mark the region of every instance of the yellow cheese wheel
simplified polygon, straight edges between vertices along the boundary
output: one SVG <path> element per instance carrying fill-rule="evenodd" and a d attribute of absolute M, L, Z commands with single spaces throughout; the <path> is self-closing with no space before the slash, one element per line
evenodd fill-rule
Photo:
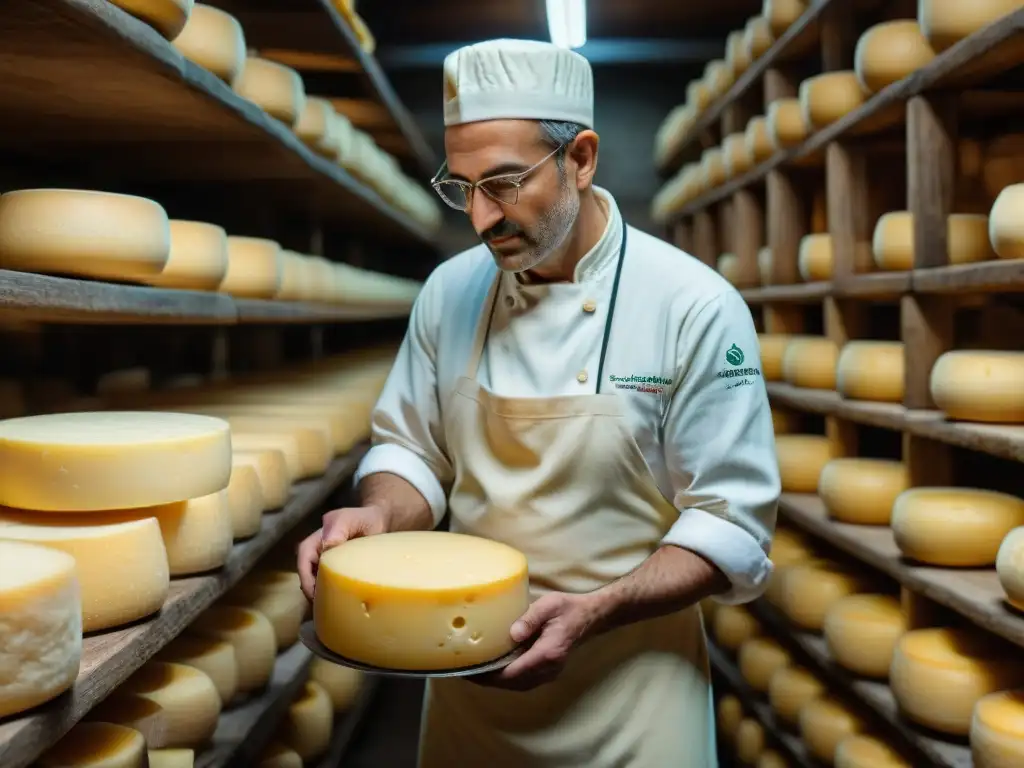
<path fill-rule="evenodd" d="M 1019 610 L 1024 610 L 1024 527 L 1017 527 L 1010 531 L 1004 538 L 997 553 L 996 568 L 1000 583 L 1006 595 L 1008 602 Z"/>
<path fill-rule="evenodd" d="M 806 536 L 790 529 L 777 526 L 772 539 L 770 551 L 770 559 L 775 566 L 784 566 L 794 564 L 814 557 L 814 551 Z"/>
<path fill-rule="evenodd" d="M 218 291 L 240 298 L 273 298 L 280 288 L 282 265 L 280 245 L 269 239 L 232 236 L 227 238 L 228 250 L 228 267 L 224 277 L 219 286 Z"/>
<path fill-rule="evenodd" d="M 858 81 L 856 73 L 852 71 L 835 71 L 825 73 L 809 78 L 801 83 L 799 91 L 799 99 L 804 120 L 814 130 L 819 130 L 837 121 L 862 105 L 868 96 Z"/>
<path fill-rule="evenodd" d="M 759 249 L 757 256 L 758 267 L 760 279 L 763 285 L 770 285 L 772 281 L 773 263 L 773 256 L 771 248 L 766 246 Z"/>
<path fill-rule="evenodd" d="M 301 454 L 298 440 L 294 434 L 259 432 L 248 432 L 243 434 L 233 433 L 231 437 L 232 451 L 244 454 L 273 452 L 280 454 L 284 460 L 289 483 L 319 474 L 310 464 L 309 458 Z"/>
<path fill-rule="evenodd" d="M 892 528 L 896 544 L 906 557 L 931 565 L 953 567 L 990 567 L 995 564 L 1000 546 L 1005 536 L 1016 527 L 1024 525 L 1024 500 L 1007 494 L 988 490 L 965 488 L 924 487 L 908 489 L 896 499 L 893 509 Z"/>
<path fill-rule="evenodd" d="M 724 183 L 726 179 L 725 169 L 723 156 L 721 148 L 715 147 L 704 151 L 701 158 L 701 181 L 703 189 L 708 191 Z"/>
<path fill-rule="evenodd" d="M 320 559 L 314 603 L 314 618 L 318 639 L 336 654 L 374 666 L 401 669 L 444 669 L 480 664 L 508 653 L 514 647 L 508 631 L 528 605 L 528 579 L 526 558 L 514 548 L 492 541 L 459 534 L 433 531 L 394 533 L 351 540 L 324 553 Z M 381 645 L 380 636 L 391 638 L 388 646 Z"/>
<path fill-rule="evenodd" d="M 762 16 L 756 16 L 748 20 L 744 30 L 744 49 L 749 59 L 754 62 L 768 51 L 775 41 L 768 20 Z"/>
<path fill-rule="evenodd" d="M 973 712 L 969 737 L 974 768 L 1013 768 L 1024 763 L 1024 690 L 1014 690 L 989 694 L 978 700 Z"/>
<path fill-rule="evenodd" d="M 783 360 L 786 348 L 793 337 L 783 334 L 758 334 L 762 371 L 765 381 L 781 381 L 783 377 Z"/>
<path fill-rule="evenodd" d="M 792 339 L 787 346 L 783 360 L 783 377 L 786 382 L 798 387 L 832 390 L 836 387 L 836 369 L 839 351 L 836 343 L 824 337 L 806 336 Z"/>
<path fill-rule="evenodd" d="M 843 346 L 837 362 L 836 388 L 843 397 L 852 399 L 898 403 L 903 401 L 905 383 L 904 348 L 903 342 L 875 341 L 852 341 Z"/>
<path fill-rule="evenodd" d="M 776 38 L 781 36 L 808 8 L 808 0 L 764 0 L 762 8 L 762 15 L 767 21 L 772 34 Z"/>
<path fill-rule="evenodd" d="M 764 749 L 766 740 L 764 728 L 759 720 L 750 717 L 742 719 L 736 731 L 734 746 L 737 759 L 741 765 L 754 765 Z"/>
<path fill-rule="evenodd" d="M 233 444 L 236 438 L 254 436 L 265 439 L 274 438 L 287 439 L 294 444 L 298 463 L 298 479 L 319 476 L 326 471 L 334 455 L 329 427 L 326 423 L 312 424 L 276 417 L 226 417 L 231 426 Z M 256 447 L 266 447 L 267 443 L 261 445 L 257 442 Z M 238 448 L 244 448 L 246 443 L 241 443 Z"/>
<path fill-rule="evenodd" d="M 294 69 L 272 61 L 255 56 L 248 56 L 240 74 L 233 84 L 234 91 L 240 96 L 254 103 L 266 112 L 289 126 L 294 126 L 304 110 L 306 98 L 302 77 Z"/>
<path fill-rule="evenodd" d="M 805 630 L 818 631 L 823 629 L 827 610 L 840 599 L 849 595 L 870 591 L 875 584 L 869 575 L 853 567 L 838 563 L 817 562 L 803 565 L 794 565 L 787 568 L 784 576 L 782 589 L 783 611 L 793 624 Z"/>
<path fill-rule="evenodd" d="M 738 660 L 741 674 L 753 690 L 763 693 L 767 692 L 772 675 L 779 669 L 791 665 L 791 654 L 774 639 L 766 637 L 755 637 L 744 642 L 739 651 Z"/>
<path fill-rule="evenodd" d="M 0 516 L 0 539 L 39 544 L 63 551 L 74 558 L 81 593 L 82 631 L 90 632 L 124 625 L 154 613 L 161 608 L 169 590 L 169 574 L 166 552 L 157 520 L 151 517 L 125 521 L 94 519 L 90 517 L 48 514 L 35 516 L 6 509 Z"/>
<path fill-rule="evenodd" d="M 861 594 L 844 597 L 834 602 L 825 614 L 823 630 L 830 652 L 837 663 L 856 674 L 868 677 L 883 679 L 887 677 L 896 643 L 907 630 L 906 620 L 902 613 L 900 601 L 894 597 L 878 594 Z"/>
<path fill-rule="evenodd" d="M 310 287 L 306 283 L 308 273 L 305 262 L 306 256 L 283 248 L 280 255 L 281 265 L 281 279 L 278 290 L 273 298 L 284 301 L 305 301 Z"/>
<path fill-rule="evenodd" d="M 86 190 L 30 189 L 8 192 L 0 196 L 0 267 L 17 271 L 76 276 L 124 281 L 160 274 L 167 262 L 170 249 L 170 234 L 167 213 L 157 202 L 141 197 Z"/>
<path fill-rule="evenodd" d="M 97 722 L 83 722 L 76 725 L 38 760 L 39 768 L 149 768 L 147 758 L 145 739 L 142 734 L 130 728 L 114 724 Z"/>
<path fill-rule="evenodd" d="M 260 756 L 257 768 L 303 768 L 304 764 L 302 759 L 296 751 L 278 742 L 274 742 L 266 748 Z"/>
<path fill-rule="evenodd" d="M 779 464 L 782 487 L 783 491 L 789 493 L 813 493 L 817 491 L 821 472 L 825 466 L 833 457 L 833 446 L 826 436 L 799 434 L 776 435 L 776 453 Z"/>
<path fill-rule="evenodd" d="M 725 174 L 726 178 L 733 178 L 747 172 L 752 166 L 752 159 L 747 150 L 745 134 L 741 132 L 732 134 L 725 138 L 722 148 Z"/>
<path fill-rule="evenodd" d="M 225 605 L 215 605 L 203 613 L 190 625 L 189 632 L 198 636 L 226 642 L 234 647 L 238 671 L 237 690 L 242 693 L 258 690 L 266 685 L 273 671 L 277 651 L 276 638 L 273 625 L 263 614 L 255 610 Z"/>
<path fill-rule="evenodd" d="M 741 606 L 729 605 L 720 605 L 715 613 L 713 623 L 714 636 L 717 643 L 722 649 L 731 652 L 736 652 L 747 640 L 762 635 L 762 628 L 757 619 Z"/>
<path fill-rule="evenodd" d="M 292 749 L 307 763 L 323 755 L 329 749 L 334 718 L 334 711 L 330 698 L 325 690 L 315 682 L 308 681 L 289 707 L 281 725 L 279 739 Z"/>
<path fill-rule="evenodd" d="M 198 574 L 219 568 L 225 564 L 232 548 L 232 516 L 228 494 L 225 490 L 186 501 L 163 505 L 151 510 L 159 522 L 171 575 L 177 577 Z M 125 515 L 140 515 L 136 512 Z"/>
<path fill-rule="evenodd" d="M 192 749 L 178 748 L 171 748 L 167 749 L 152 749 L 147 751 L 149 764 L 148 768 L 194 768 L 194 763 L 195 751 Z"/>
<path fill-rule="evenodd" d="M 957 736 L 967 736 L 970 730 L 973 708 L 980 698 L 996 691 L 1016 687 L 1024 683 L 1024 663 L 1018 650 L 977 629 L 957 628 L 937 628 L 910 631 L 903 635 L 896 648 L 890 671 L 890 686 L 902 712 L 910 719 L 927 728 Z"/>
<path fill-rule="evenodd" d="M 227 237 L 224 229 L 216 225 L 193 221 L 171 220 L 169 224 L 170 230 L 170 247 L 169 256 L 162 271 L 157 274 L 138 276 L 138 280 L 149 285 L 168 288 L 199 290 L 216 290 L 221 283 L 227 271 L 228 265 Z"/>
<path fill-rule="evenodd" d="M 744 34 L 742 30 L 736 30 L 727 35 L 726 46 L 726 60 L 729 64 L 732 70 L 734 77 L 738 77 L 749 68 L 751 61 L 745 48 L 743 41 Z"/>
<path fill-rule="evenodd" d="M 309 679 L 322 687 L 327 693 L 330 698 L 335 712 L 340 713 L 348 711 L 354 703 L 364 684 L 364 673 L 346 666 L 338 665 L 318 657 L 311 662 L 309 674 Z"/>
<path fill-rule="evenodd" d="M 307 97 L 304 107 L 293 129 L 296 134 L 309 148 L 326 157 L 331 157 L 335 154 L 334 139 L 331 133 L 334 111 L 333 107 L 327 99 L 316 97 Z"/>
<path fill-rule="evenodd" d="M 763 116 L 756 116 L 749 121 L 745 133 L 745 139 L 747 151 L 754 165 L 758 165 L 771 157 L 775 150 L 769 130 L 767 118 Z"/>
<path fill-rule="evenodd" d="M 798 252 L 798 271 L 802 279 L 807 282 L 830 280 L 833 275 L 833 258 L 832 237 L 826 233 L 818 233 L 804 236 L 800 242 Z"/>
<path fill-rule="evenodd" d="M 110 0 L 113 4 L 157 30 L 166 39 L 172 41 L 178 36 L 186 25 L 193 8 L 193 0 Z"/>
<path fill-rule="evenodd" d="M 711 99 L 711 94 L 706 84 L 700 80 L 696 80 L 689 83 L 686 90 L 687 104 L 698 115 L 705 110 L 710 103 Z"/>
<path fill-rule="evenodd" d="M 861 733 L 867 729 L 867 724 L 858 713 L 837 700 L 830 698 L 819 698 L 808 703 L 800 710 L 799 719 L 800 734 L 809 754 L 828 765 L 833 765 L 838 746 L 847 737 Z"/>
<path fill-rule="evenodd" d="M 176 637 L 155 656 L 156 660 L 175 663 L 197 669 L 207 675 L 213 683 L 224 705 L 231 701 L 237 691 L 238 679 L 238 664 L 233 645 L 227 642 L 187 634 Z"/>
<path fill-rule="evenodd" d="M 1021 211 L 1024 210 L 1024 184 L 1013 184 L 1002 189 L 998 194 L 989 214 L 988 233 L 990 243 L 994 251 L 1000 258 L 1009 259 L 1024 258 L 1024 225 L 1022 221 Z"/>
<path fill-rule="evenodd" d="M 893 506 L 897 497 L 910 486 L 909 471 L 901 461 L 863 458 L 838 458 L 832 460 L 823 468 L 819 480 L 818 492 L 830 517 L 840 522 L 865 525 L 888 525 L 891 519 Z"/>
<path fill-rule="evenodd" d="M 872 736 L 862 735 L 847 736 L 840 742 L 835 754 L 834 768 L 911 768 L 911 764 L 889 745 Z"/>
<path fill-rule="evenodd" d="M 727 64 L 724 60 L 717 59 L 709 62 L 706 66 L 704 74 L 704 80 L 709 90 L 712 100 L 724 94 L 733 83 L 733 75 L 731 66 Z"/>
<path fill-rule="evenodd" d="M 236 411 L 226 410 L 221 413 L 220 417 L 227 421 L 234 431 L 241 433 L 249 431 L 282 431 L 295 433 L 303 446 L 303 452 L 314 452 L 318 455 L 323 455 L 324 467 L 336 454 L 341 452 L 340 447 L 347 443 L 347 436 L 336 432 L 332 418 L 307 413 L 295 412 L 280 412 L 269 413 L 258 409 L 248 410 L 243 409 Z"/>
<path fill-rule="evenodd" d="M 743 718 L 743 709 L 739 699 L 732 695 L 726 695 L 721 698 L 717 707 L 717 725 L 720 732 L 727 740 L 733 740 Z"/>
<path fill-rule="evenodd" d="M 174 47 L 188 60 L 208 70 L 230 85 L 234 83 L 241 73 L 246 61 L 246 45 L 242 26 L 235 17 L 215 7 L 201 3 L 195 3 L 190 18 L 173 42 Z"/>
<path fill-rule="evenodd" d="M 885 214 L 879 218 L 873 234 L 872 249 L 875 264 L 881 271 L 906 271 L 914 268 L 913 216 L 907 211 L 894 211 Z M 947 247 L 950 264 L 965 264 L 991 259 L 994 255 L 988 239 L 990 218 L 982 214 L 962 214 L 951 214 L 947 220 Z"/>
<path fill-rule="evenodd" d="M 827 689 L 820 680 L 806 669 L 792 666 L 779 668 L 773 675 L 769 683 L 768 696 L 772 708 L 780 720 L 789 725 L 796 726 L 799 721 L 799 714 L 804 705 L 825 695 Z"/>
<path fill-rule="evenodd" d="M 82 650 L 82 613 L 81 594 L 74 557 L 58 550 L 0 538 L 0 659 L 5 660 L 0 678 L 0 719 L 30 709 L 54 698 L 70 688 L 77 678 Z"/>
<path fill-rule="evenodd" d="M 766 118 L 768 133 L 774 150 L 779 151 L 799 145 L 807 139 L 811 132 L 811 128 L 803 112 L 799 99 L 792 98 L 776 99 L 769 104 Z"/>
<path fill-rule="evenodd" d="M 734 285 L 739 284 L 740 272 L 740 267 L 739 258 L 736 254 L 728 253 L 719 255 L 717 263 L 717 270 L 727 281 Z"/>
<path fill-rule="evenodd" d="M 255 469 L 260 484 L 261 494 L 265 504 L 264 511 L 269 511 L 283 507 L 287 500 L 291 485 L 291 481 L 284 453 L 280 450 L 268 449 L 264 450 L 234 450 L 232 458 L 233 465 L 249 465 Z"/>
<path fill-rule="evenodd" d="M 308 602 L 301 590 L 298 574 L 293 572 L 277 571 L 257 571 L 247 577 L 224 598 L 223 604 L 251 608 L 258 611 L 269 619 L 274 628 L 276 644 L 279 651 L 292 646 L 298 639 L 299 629 L 308 608 Z"/>
<path fill-rule="evenodd" d="M 790 764 L 783 756 L 774 750 L 768 749 L 760 754 L 756 764 L 756 768 L 789 768 Z"/>
<path fill-rule="evenodd" d="M 930 377 L 930 393 L 938 408 L 946 413 L 949 418 L 968 421 L 1010 424 L 1024 424 L 1024 387 L 1020 386 L 1024 378 L 1024 352 L 976 350 L 956 350 L 941 355 L 933 366 Z"/>
<path fill-rule="evenodd" d="M 792 433 L 798 431 L 801 422 L 799 414 L 785 410 L 781 410 L 773 406 L 771 409 L 773 425 L 773 429 L 776 435 Z M 781 364 L 781 358 L 779 362 Z"/>
<path fill-rule="evenodd" d="M 870 28 L 859 38 L 855 51 L 855 71 L 859 83 L 866 93 L 875 93 L 904 78 L 931 62 L 936 55 L 915 19 L 899 19 L 881 23 Z"/>
<path fill-rule="evenodd" d="M 918 0 L 918 18 L 924 34 L 936 52 L 942 52 L 964 38 L 1021 7 L 1021 0 L 980 0 L 969 5 L 955 0 Z"/>
<path fill-rule="evenodd" d="M 262 524 L 262 513 L 267 506 L 262 493 L 262 488 L 256 466 L 252 462 L 236 461 L 233 456 L 231 477 L 226 492 L 227 506 L 229 513 L 232 535 L 235 540 L 251 538 L 259 532 Z"/>

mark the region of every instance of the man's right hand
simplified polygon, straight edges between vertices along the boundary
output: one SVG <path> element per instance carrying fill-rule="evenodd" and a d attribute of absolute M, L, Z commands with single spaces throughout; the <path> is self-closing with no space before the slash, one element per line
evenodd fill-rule
<path fill-rule="evenodd" d="M 321 553 L 351 539 L 384 533 L 389 530 L 389 520 L 383 508 L 375 506 L 335 509 L 323 515 L 323 527 L 305 539 L 298 548 L 298 570 L 302 590 L 311 602 L 313 598 L 317 572 Z"/>

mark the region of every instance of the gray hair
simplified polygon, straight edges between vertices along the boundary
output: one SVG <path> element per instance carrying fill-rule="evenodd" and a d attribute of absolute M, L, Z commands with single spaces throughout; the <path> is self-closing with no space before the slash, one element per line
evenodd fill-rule
<path fill-rule="evenodd" d="M 555 158 L 557 165 L 561 171 L 564 167 L 564 146 L 570 143 L 582 132 L 587 128 L 577 123 L 566 121 L 542 120 L 539 123 L 543 140 L 554 148 L 563 147 L 562 151 L 559 151 Z"/>

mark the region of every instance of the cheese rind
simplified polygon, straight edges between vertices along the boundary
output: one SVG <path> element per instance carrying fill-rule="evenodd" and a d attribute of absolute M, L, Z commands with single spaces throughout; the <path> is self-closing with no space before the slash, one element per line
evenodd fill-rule
<path fill-rule="evenodd" d="M 233 84 L 241 73 L 246 61 L 246 45 L 242 26 L 235 17 L 215 7 L 201 3 L 195 3 L 190 18 L 173 42 L 174 47 L 187 59 L 211 72 L 229 85 Z"/>
<path fill-rule="evenodd" d="M 193 749 L 177 748 L 170 748 L 168 749 L 152 749 L 148 750 L 148 758 L 149 764 L 148 768 L 194 768 L 194 757 L 195 753 Z"/>
<path fill-rule="evenodd" d="M 782 607 L 785 614 L 795 625 L 806 630 L 819 631 L 823 629 L 826 614 L 831 606 L 845 596 L 868 591 L 875 585 L 868 575 L 840 563 L 817 562 L 787 567 L 782 586 Z"/>
<path fill-rule="evenodd" d="M 894 503 L 897 497 L 910 486 L 909 472 L 903 462 L 878 459 L 854 458 L 840 458 L 831 460 L 823 469 L 819 478 L 818 492 L 830 517 L 840 522 L 865 525 L 886 525 L 890 522 Z"/>
<path fill-rule="evenodd" d="M 863 719 L 855 712 L 837 700 L 830 698 L 820 698 L 807 703 L 801 710 L 799 716 L 799 725 L 801 737 L 811 755 L 829 765 L 833 765 L 836 751 L 840 743 L 849 736 L 863 732 L 867 726 Z"/>
<path fill-rule="evenodd" d="M 267 507 L 263 494 L 262 487 L 256 466 L 252 463 L 236 461 L 233 456 L 231 477 L 226 492 L 232 536 L 236 540 L 251 538 L 260 531 L 263 511 Z"/>
<path fill-rule="evenodd" d="M 951 47 L 959 41 L 1002 17 L 1020 8 L 1020 0 L 981 0 L 967 4 L 957 0 L 918 0 L 918 18 L 924 34 L 936 52 L 941 52 Z"/>
<path fill-rule="evenodd" d="M 800 241 L 798 253 L 798 271 L 802 279 L 807 282 L 831 280 L 833 272 L 833 258 L 832 237 L 826 233 L 818 233 L 804 236 Z"/>
<path fill-rule="evenodd" d="M 903 79 L 930 62 L 936 55 L 915 19 L 899 19 L 871 26 L 859 39 L 855 51 L 855 69 L 858 81 L 866 93 L 876 93 L 891 84 Z"/>
<path fill-rule="evenodd" d="M 783 360 L 783 376 L 786 382 L 799 387 L 832 390 L 836 387 L 836 372 L 839 350 L 836 343 L 827 338 L 806 336 L 792 338 L 786 349 Z"/>
<path fill-rule="evenodd" d="M 907 271 L 914 268 L 914 227 L 912 214 L 907 211 L 891 211 L 881 216 L 876 224 L 872 239 L 872 252 L 875 265 L 882 271 Z M 947 249 L 950 264 L 964 264 L 987 260 L 995 257 L 989 242 L 990 220 L 985 214 L 965 213 L 953 213 L 947 219 Z"/>
<path fill-rule="evenodd" d="M 754 165 L 760 164 L 772 156 L 775 151 L 768 128 L 767 118 L 763 116 L 756 116 L 749 121 L 745 133 L 745 139 L 747 151 Z"/>
<path fill-rule="evenodd" d="M 783 491 L 790 493 L 815 493 L 818 489 L 821 472 L 833 457 L 833 446 L 827 437 L 817 435 L 795 434 L 776 435 L 776 453 L 779 465 L 781 481 Z"/>
<path fill-rule="evenodd" d="M 743 710 L 742 705 L 738 698 L 732 695 L 726 695 L 719 700 L 717 710 L 717 723 L 719 731 L 725 736 L 731 740 L 735 735 L 743 718 Z"/>
<path fill-rule="evenodd" d="M 132 728 L 104 722 L 81 722 L 76 725 L 52 747 L 38 759 L 40 768 L 148 768 L 145 739 L 142 734 Z"/>
<path fill-rule="evenodd" d="M 308 608 L 308 602 L 301 590 L 298 574 L 284 571 L 260 571 L 252 574 L 225 596 L 222 604 L 254 609 L 268 618 L 274 628 L 277 650 L 281 651 L 293 645 L 298 640 L 299 630 Z"/>
<path fill-rule="evenodd" d="M 799 99 L 804 120 L 814 130 L 818 130 L 836 121 L 861 106 L 868 96 L 858 81 L 856 73 L 852 71 L 833 71 L 814 76 L 802 82 L 799 91 Z"/>
<path fill-rule="evenodd" d="M 746 24 L 744 32 L 744 48 L 749 59 L 753 62 L 766 53 L 771 46 L 775 42 L 775 38 L 771 31 L 769 21 L 763 15 L 752 17 Z"/>
<path fill-rule="evenodd" d="M 930 377 L 930 392 L 937 406 L 950 418 L 968 421 L 1009 424 L 1024 424 L 1024 387 L 1020 386 L 1024 378 L 1024 352 L 1007 351 L 957 350 L 942 354 L 933 366 Z"/>
<path fill-rule="evenodd" d="M 234 648 L 238 667 L 237 690 L 244 693 L 261 688 L 267 684 L 273 671 L 277 648 L 274 627 L 263 614 L 255 610 L 225 605 L 215 605 L 199 616 L 189 628 L 189 633 L 230 643 Z"/>
<path fill-rule="evenodd" d="M 804 705 L 825 695 L 827 690 L 822 682 L 807 670 L 799 667 L 781 667 L 773 674 L 769 682 L 768 695 L 771 706 L 780 719 L 790 725 L 797 725 L 799 721 L 799 714 Z"/>
<path fill-rule="evenodd" d="M 431 531 L 393 533 L 351 540 L 321 555 L 314 601 L 314 620 L 318 638 L 332 651 L 355 661 L 386 668 L 426 670 L 471 666 L 498 658 L 515 648 L 508 631 L 529 605 L 529 586 L 526 559 L 519 551 L 495 541 L 460 534 Z M 379 642 L 382 635 L 392 639 L 386 648 Z"/>
<path fill-rule="evenodd" d="M 903 399 L 905 386 L 904 346 L 903 342 L 875 341 L 853 341 L 844 345 L 838 357 L 836 369 L 836 389 L 844 398 L 884 402 L 900 403 Z"/>
<path fill-rule="evenodd" d="M 326 691 L 316 682 L 308 681 L 289 707 L 281 725 L 279 737 L 284 744 L 291 748 L 307 763 L 323 755 L 329 749 L 334 716 L 334 712 L 331 700 Z"/>
<path fill-rule="evenodd" d="M 738 661 L 741 674 L 753 690 L 763 693 L 767 692 L 772 675 L 779 669 L 791 665 L 791 656 L 785 648 L 772 638 L 762 637 L 756 637 L 744 642 L 740 649 Z"/>
<path fill-rule="evenodd" d="M 332 158 L 336 151 L 333 141 L 332 129 L 334 117 L 334 110 L 330 102 L 326 99 L 315 97 L 307 97 L 304 107 L 293 129 L 298 137 L 308 146 L 319 154 Z"/>
<path fill-rule="evenodd" d="M 1024 689 L 989 694 L 980 698 L 974 708 L 969 736 L 973 765 L 977 768 L 1013 768 L 1024 762 Z"/>
<path fill-rule="evenodd" d="M 363 687 L 364 679 L 364 674 L 357 670 L 330 662 L 318 657 L 313 659 L 310 668 L 310 680 L 320 685 L 327 693 L 330 698 L 335 712 L 340 713 L 348 711 L 352 706 Z"/>
<path fill-rule="evenodd" d="M 232 517 L 227 489 L 206 496 L 153 508 L 152 512 L 158 521 L 166 549 L 171 576 L 177 577 L 198 574 L 219 568 L 225 564 L 232 548 Z"/>
<path fill-rule="evenodd" d="M 218 288 L 220 292 L 242 298 L 256 298 L 269 299 L 274 297 L 280 289 L 282 270 L 281 248 L 279 244 L 269 239 L 248 237 L 231 236 L 227 238 L 228 256 L 228 267 Z"/>
<path fill-rule="evenodd" d="M 174 639 L 155 656 L 156 660 L 180 664 L 200 670 L 210 678 L 217 690 L 223 704 L 227 704 L 234 696 L 237 690 L 238 678 L 238 667 L 234 647 L 230 643 L 186 634 Z"/>
<path fill-rule="evenodd" d="M 1007 533 L 1000 545 L 996 560 L 996 568 L 998 577 L 1007 599 L 1010 604 L 1019 610 L 1024 610 L 1024 526 L 1015 528 Z"/>
<path fill-rule="evenodd" d="M 834 768 L 912 768 L 911 764 L 907 761 L 887 743 L 868 735 L 855 735 L 847 737 L 840 742 L 835 754 Z"/>
<path fill-rule="evenodd" d="M 757 619 L 741 606 L 729 605 L 719 605 L 713 618 L 713 628 L 716 641 L 725 651 L 736 652 L 747 641 L 762 634 L 762 628 Z"/>
<path fill-rule="evenodd" d="M 140 276 L 139 281 L 154 286 L 170 288 L 196 290 L 216 290 L 227 272 L 228 264 L 227 236 L 224 229 L 216 225 L 200 222 L 180 220 L 171 220 L 169 224 L 170 232 L 170 248 L 167 262 L 159 274 Z"/>
<path fill-rule="evenodd" d="M 769 104 L 766 117 L 768 133 L 775 151 L 779 151 L 802 144 L 810 134 L 811 128 L 806 119 L 798 99 L 787 98 L 774 100 Z"/>
<path fill-rule="evenodd" d="M 777 38 L 781 36 L 807 10 L 808 4 L 807 0 L 764 0 L 762 7 L 762 16 L 766 19 L 772 35 Z"/>
<path fill-rule="evenodd" d="M 174 41 L 185 27 L 193 9 L 193 0 L 110 0 L 113 4 L 157 30 L 164 38 L 170 41 Z"/>
<path fill-rule="evenodd" d="M 874 594 L 848 595 L 835 601 L 826 612 L 823 628 L 825 639 L 833 658 L 842 666 L 856 674 L 878 679 L 885 679 L 888 675 L 893 653 L 897 642 L 907 629 L 907 624 L 898 599 L 887 595 Z"/>
<path fill-rule="evenodd" d="M 234 91 L 240 96 L 252 102 L 274 117 L 291 127 L 296 124 L 305 107 L 306 96 L 302 78 L 298 72 L 287 66 L 255 56 L 248 56 L 240 74 L 233 84 Z"/>
<path fill-rule="evenodd" d="M 291 485 L 287 463 L 283 452 L 279 450 L 234 450 L 232 458 L 233 465 L 251 466 L 255 469 L 261 490 L 261 496 L 264 501 L 264 511 L 269 511 L 283 507 L 287 500 Z"/>
<path fill-rule="evenodd" d="M 1002 189 L 997 196 L 990 212 L 988 233 L 990 244 L 997 255 L 1004 259 L 1013 259 L 1024 258 L 1024 221 L 1021 214 L 1024 209 L 1024 184 L 1013 184 Z"/>

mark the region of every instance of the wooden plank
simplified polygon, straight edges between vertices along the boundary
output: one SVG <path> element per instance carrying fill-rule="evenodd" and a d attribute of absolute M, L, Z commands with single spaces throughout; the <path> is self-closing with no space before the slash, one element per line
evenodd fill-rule
<path fill-rule="evenodd" d="M 800 186 L 792 175 L 779 169 L 768 172 L 766 183 L 767 213 L 767 236 L 772 255 L 771 288 L 788 287 L 799 282 L 798 256 L 800 241 L 809 231 L 808 223 L 809 219 Z"/>
<path fill-rule="evenodd" d="M 224 568 L 210 575 L 173 580 L 170 595 L 158 615 L 126 628 L 85 637 L 79 677 L 71 691 L 26 715 L 0 724 L 0 764 L 5 768 L 25 768 L 62 736 L 90 710 L 183 630 L 204 610 L 248 573 L 264 555 L 298 523 L 316 510 L 354 471 L 366 448 L 360 446 L 348 454 L 335 460 L 322 477 L 294 485 L 290 500 L 282 510 L 264 515 L 260 532 L 250 540 L 236 544 Z"/>
<path fill-rule="evenodd" d="M 1024 260 L 1000 260 L 958 265 L 942 266 L 914 270 L 912 277 L 913 289 L 915 293 L 955 293 L 1024 292 Z"/>
<path fill-rule="evenodd" d="M 954 323 L 954 309 L 950 301 L 941 296 L 908 294 L 901 298 L 900 311 L 901 338 L 904 344 L 904 361 L 905 377 L 903 405 L 913 409 L 931 409 L 936 407 L 930 389 L 930 376 L 935 363 L 941 355 L 953 347 L 955 334 Z"/>
<path fill-rule="evenodd" d="M 378 678 L 372 675 L 367 675 L 363 677 L 362 688 L 355 703 L 350 710 L 336 719 L 330 747 L 327 753 L 317 764 L 319 768 L 337 768 L 344 765 L 344 757 L 351 745 L 361 726 L 365 723 L 368 712 L 379 683 Z M 249 768 L 249 764 L 239 764 L 234 768 Z"/>
<path fill-rule="evenodd" d="M 912 290 L 912 282 L 911 271 L 904 272 L 872 272 L 857 274 L 844 278 L 836 277 L 833 281 L 833 294 L 838 297 L 845 298 L 880 299 L 896 299 Z"/>
<path fill-rule="evenodd" d="M 806 283 L 799 283 L 783 285 L 774 285 L 742 290 L 741 294 L 748 303 L 759 304 L 778 302 L 807 303 L 815 303 L 832 294 L 832 283 L 827 281 Z"/>
<path fill-rule="evenodd" d="M 234 303 L 240 324 L 283 323 L 309 323 L 350 322 L 407 317 L 412 309 L 408 302 L 378 303 L 374 304 L 322 305 L 309 303 L 276 301 L 249 299 L 236 299 Z"/>

